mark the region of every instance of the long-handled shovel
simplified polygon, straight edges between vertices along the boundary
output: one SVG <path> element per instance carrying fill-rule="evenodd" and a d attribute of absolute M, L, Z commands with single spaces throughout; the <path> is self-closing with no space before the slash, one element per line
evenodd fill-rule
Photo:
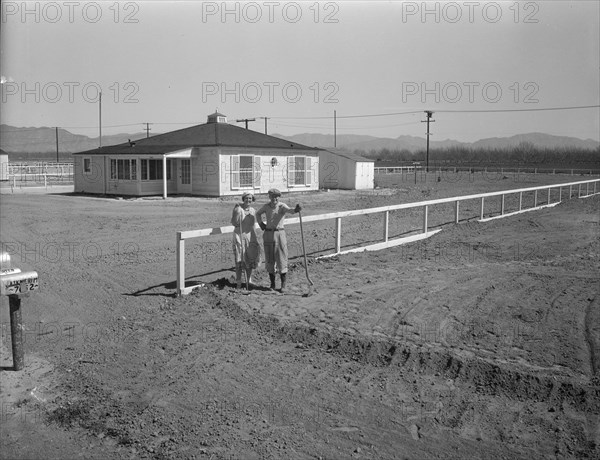
<path fill-rule="evenodd" d="M 304 237 L 303 228 L 302 216 L 301 211 L 298 212 L 300 225 L 301 233 L 302 246 L 304 259 L 304 264 L 306 277 L 309 284 L 309 292 L 302 297 L 307 297 L 313 294 L 313 287 L 314 283 L 310 278 L 308 271 L 307 257 L 306 254 Z"/>

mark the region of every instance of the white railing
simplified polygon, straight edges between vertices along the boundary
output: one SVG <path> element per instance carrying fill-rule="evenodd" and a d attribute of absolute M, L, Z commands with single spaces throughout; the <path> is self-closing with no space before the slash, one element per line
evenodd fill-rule
<path fill-rule="evenodd" d="M 374 167 L 374 174 L 391 174 L 406 173 L 415 172 L 415 170 L 419 170 L 423 169 L 422 166 L 416 165 L 418 166 L 405 166 L 383 167 Z"/>
<path fill-rule="evenodd" d="M 388 206 L 323 214 L 308 216 L 303 216 L 303 223 L 335 219 L 335 254 L 341 253 L 341 218 L 377 213 L 383 213 L 383 230 L 382 241 L 386 244 L 379 243 L 372 245 L 381 248 L 392 246 L 405 239 L 396 239 L 393 243 L 389 241 L 389 212 L 398 210 L 423 207 L 423 214 L 422 235 L 428 236 L 428 212 L 429 206 L 455 202 L 454 222 L 459 223 L 460 202 L 469 200 L 480 199 L 479 219 L 484 220 L 484 206 L 486 198 L 501 196 L 500 216 L 507 216 L 524 211 L 523 206 L 523 193 L 534 192 L 534 206 L 525 210 L 531 210 L 557 204 L 562 201 L 562 192 L 563 188 L 569 187 L 569 198 L 573 197 L 573 187 L 577 187 L 577 198 L 592 196 L 597 193 L 596 189 L 600 179 L 591 180 L 493 192 L 482 193 L 473 195 L 454 197 Z M 185 240 L 194 238 L 232 233 L 235 227 L 229 226 L 176 232 L 177 280 L 176 288 L 178 296 L 187 294 L 198 286 L 185 287 Z M 505 207 L 505 195 L 519 194 L 519 203 L 518 210 L 507 214 Z M 538 191 L 547 190 L 547 204 L 538 207 Z M 551 204 L 551 189 L 558 189 L 559 196 L 556 202 Z M 299 218 L 287 218 L 286 225 L 299 223 Z M 582 188 L 585 184 L 585 195 L 582 195 Z M 364 250 L 371 246 L 364 246 L 358 250 Z M 589 192 L 592 184 L 593 192 Z"/>
<path fill-rule="evenodd" d="M 60 176 L 73 176 L 73 163 L 62 163 L 40 162 L 38 163 L 7 163 L 7 171 L 9 175 L 37 175 L 41 176 L 45 174 Z"/>
<path fill-rule="evenodd" d="M 506 174 L 510 173 L 521 174 L 565 174 L 573 176 L 576 175 L 600 175 L 600 169 L 580 168 L 569 169 L 549 168 L 525 167 L 499 167 L 488 166 L 484 167 L 478 166 L 456 166 L 450 165 L 440 166 L 429 166 L 429 172 L 441 174 L 445 172 L 453 172 L 454 174 L 463 172 L 468 173 L 495 173 Z M 374 174 L 399 174 L 415 172 L 415 166 L 397 166 L 391 167 L 379 166 L 374 168 Z M 417 170 L 425 173 L 425 167 L 421 166 L 416 166 Z"/>

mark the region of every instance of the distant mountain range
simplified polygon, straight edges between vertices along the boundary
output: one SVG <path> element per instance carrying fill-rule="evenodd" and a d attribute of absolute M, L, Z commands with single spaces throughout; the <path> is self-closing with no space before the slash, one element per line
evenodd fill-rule
<path fill-rule="evenodd" d="M 600 142 L 590 139 L 583 140 L 578 138 L 552 135 L 541 133 L 529 133 L 506 137 L 499 137 L 483 139 L 471 143 L 452 140 L 431 141 L 429 147 L 433 149 L 455 147 L 464 147 L 478 149 L 511 148 L 525 142 L 540 148 L 555 148 L 562 147 L 586 149 L 598 149 Z M 0 148 L 9 153 L 37 153 L 56 152 L 56 128 L 17 127 L 1 124 L 0 129 Z M 394 138 L 382 138 L 364 135 L 337 135 L 336 147 L 352 151 L 361 150 L 367 152 L 380 149 L 416 151 L 426 149 L 426 138 L 405 135 Z M 74 134 L 64 129 L 58 129 L 59 153 L 73 153 L 93 149 L 99 146 L 98 138 L 91 138 L 87 136 Z M 306 133 L 291 136 L 273 135 L 291 141 L 313 147 L 330 148 L 334 147 L 334 135 Z M 107 135 L 102 137 L 102 146 L 118 144 L 146 137 L 146 133 Z"/>
<path fill-rule="evenodd" d="M 590 139 L 583 140 L 575 137 L 556 136 L 542 133 L 529 133 L 506 137 L 499 137 L 482 139 L 472 143 L 453 140 L 435 141 L 430 141 L 430 149 L 440 149 L 454 147 L 463 147 L 477 149 L 501 149 L 515 147 L 522 143 L 529 143 L 539 148 L 560 148 L 565 147 L 595 150 L 600 146 L 600 142 Z M 385 149 L 394 150 L 406 150 L 412 152 L 426 149 L 426 138 L 405 135 L 395 138 L 381 138 L 363 135 L 338 135 L 336 141 L 337 148 L 342 148 L 352 151 L 361 150 L 366 152 Z M 314 147 L 330 148 L 334 146 L 334 135 L 313 134 L 307 133 L 290 136 L 274 135 L 294 142 Z"/>
<path fill-rule="evenodd" d="M 20 128 L 2 124 L 0 127 L 0 148 L 9 153 L 37 153 L 56 152 L 56 129 L 47 127 L 35 128 L 37 127 L 28 127 Z M 98 137 L 93 138 L 83 135 L 74 134 L 64 129 L 58 128 L 58 144 L 60 153 L 73 153 L 93 149 L 99 147 L 99 142 Z M 102 135 L 102 145 L 105 146 L 123 143 L 128 141 L 128 139 L 135 140 L 146 137 L 146 133 L 131 134 L 123 133 L 122 134 L 106 135 Z"/>

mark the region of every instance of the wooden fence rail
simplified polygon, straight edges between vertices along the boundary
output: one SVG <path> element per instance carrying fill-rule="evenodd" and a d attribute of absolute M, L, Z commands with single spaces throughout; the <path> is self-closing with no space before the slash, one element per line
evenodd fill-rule
<path fill-rule="evenodd" d="M 340 254 L 342 246 L 341 241 L 342 227 L 341 222 L 342 218 L 379 213 L 383 214 L 383 231 L 382 242 L 353 249 L 345 252 L 381 249 L 428 237 L 441 230 L 431 232 L 428 228 L 428 214 L 430 206 L 448 203 L 454 203 L 454 222 L 459 223 L 460 202 L 470 200 L 480 199 L 480 206 L 479 219 L 484 220 L 484 214 L 485 198 L 501 196 L 500 217 L 504 217 L 518 213 L 555 205 L 561 201 L 563 188 L 569 187 L 569 200 L 573 195 L 573 187 L 577 187 L 577 197 L 582 198 L 600 193 L 597 189 L 600 179 L 590 180 L 525 188 L 438 199 L 425 201 L 372 208 L 329 213 L 309 216 L 303 216 L 303 223 L 335 219 L 335 251 L 332 255 Z M 178 296 L 188 294 L 197 286 L 185 287 L 185 240 L 213 235 L 227 234 L 234 232 L 234 227 L 230 225 L 221 227 L 176 232 L 177 278 L 176 290 Z M 389 213 L 400 209 L 423 208 L 422 232 L 416 236 L 400 238 L 389 240 Z M 519 205 L 518 210 L 507 214 L 505 208 L 505 195 L 519 194 Z M 523 193 L 534 192 L 534 204 L 532 208 L 523 209 Z M 538 192 L 547 190 L 547 204 L 538 207 Z M 559 195 L 558 201 L 550 203 L 552 189 L 558 189 Z M 291 225 L 299 223 L 299 218 L 286 218 L 286 225 Z M 582 188 L 585 184 L 585 194 L 582 196 Z M 593 191 L 589 190 L 593 184 Z"/>

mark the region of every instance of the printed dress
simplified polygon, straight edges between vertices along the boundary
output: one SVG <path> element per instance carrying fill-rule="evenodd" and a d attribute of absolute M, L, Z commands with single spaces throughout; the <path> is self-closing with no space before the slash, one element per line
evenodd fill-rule
<path fill-rule="evenodd" d="M 245 209 L 241 206 L 234 208 L 231 222 L 235 228 L 233 236 L 233 251 L 236 264 L 242 261 L 242 248 L 244 259 L 243 264 L 246 269 L 253 269 L 257 268 L 260 262 L 260 246 L 257 237 L 255 228 L 256 220 L 256 210 L 252 207 Z M 242 232 L 240 240 L 240 215 L 242 218 Z"/>

